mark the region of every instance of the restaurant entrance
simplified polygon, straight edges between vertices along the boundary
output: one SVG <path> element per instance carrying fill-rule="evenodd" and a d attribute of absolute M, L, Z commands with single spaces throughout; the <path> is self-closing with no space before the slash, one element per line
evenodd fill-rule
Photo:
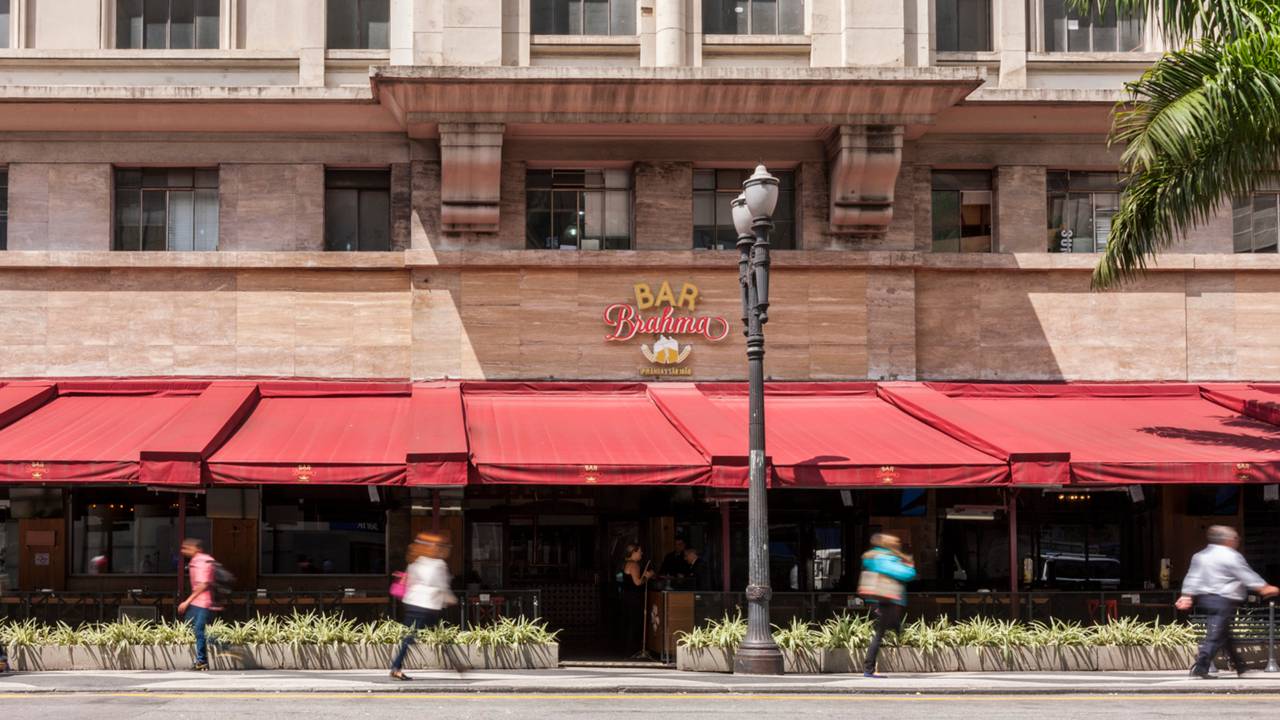
<path fill-rule="evenodd" d="M 626 647 L 625 622 L 644 622 L 642 617 L 625 618 L 621 600 L 621 576 L 626 545 L 637 542 L 645 553 L 643 562 L 659 574 L 665 556 L 673 551 L 676 537 L 701 551 L 709 577 L 720 577 L 719 514 L 702 491 L 686 488 L 478 486 L 466 489 L 467 538 L 462 581 L 468 593 L 538 590 L 541 619 L 561 630 L 562 656 L 571 659 L 626 658 L 640 649 Z M 650 585 L 651 592 L 658 592 L 666 585 L 661 578 Z"/>

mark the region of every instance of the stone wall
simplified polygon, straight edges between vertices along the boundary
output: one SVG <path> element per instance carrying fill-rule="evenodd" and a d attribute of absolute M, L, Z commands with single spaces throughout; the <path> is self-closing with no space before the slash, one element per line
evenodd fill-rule
<path fill-rule="evenodd" d="M 219 251 L 318 251 L 324 249 L 324 166 L 320 164 L 273 165 L 232 163 L 219 166 Z"/>
<path fill-rule="evenodd" d="M 109 250 L 111 246 L 111 203 L 112 169 L 108 164 L 65 163 L 61 164 L 17 163 L 9 166 L 9 217 L 7 247 L 11 250 Z"/>
<path fill-rule="evenodd" d="M 693 193 L 693 163 L 681 162 L 638 162 L 634 168 L 634 220 L 635 236 L 633 247 L 639 250 L 688 250 L 691 246 L 693 219 L 692 199 Z"/>

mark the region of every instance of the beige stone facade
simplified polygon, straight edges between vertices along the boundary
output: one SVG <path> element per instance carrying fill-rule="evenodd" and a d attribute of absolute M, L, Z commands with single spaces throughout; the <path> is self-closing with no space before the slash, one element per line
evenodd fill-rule
<path fill-rule="evenodd" d="M 529 0 L 390 0 L 387 48 L 327 49 L 324 0 L 222 0 L 217 49 L 117 49 L 116 3 L 109 0 L 14 0 L 0 64 L 0 166 L 7 175 L 7 248 L 0 256 L 0 376 L 237 375 L 341 378 L 641 379 L 653 365 L 639 348 L 654 338 L 606 342 L 605 307 L 634 299 L 635 283 L 697 285 L 698 313 L 727 318 L 734 328 L 724 340 L 689 339 L 684 379 L 742 379 L 736 252 L 692 249 L 696 171 L 751 168 L 757 162 L 795 173 L 795 250 L 776 250 L 766 373 L 783 380 L 940 379 L 1013 380 L 1280 380 L 1280 262 L 1275 255 L 1233 255 L 1231 209 L 1172 249 L 1142 282 L 1120 292 L 1092 293 L 1087 283 L 1094 256 L 1048 254 L 1046 179 L 1051 171 L 1115 171 L 1119 153 L 1105 139 L 1118 90 L 1164 47 L 1149 29 L 1136 52 L 1053 52 L 1046 45 L 1039 2 L 992 0 L 989 50 L 941 51 L 932 5 L 886 0 L 807 0 L 801 34 L 708 34 L 696 0 L 636 0 L 635 35 L 545 35 L 534 33 Z M 217 253 L 114 251 L 116 170 L 156 167 L 217 169 Z M 528 172 L 553 168 L 623 169 L 630 179 L 630 250 L 527 250 Z M 389 243 L 385 252 L 326 252 L 326 171 L 371 168 L 389 173 Z M 992 176 L 994 253 L 932 253 L 932 174 L 947 170 L 985 170 Z"/>

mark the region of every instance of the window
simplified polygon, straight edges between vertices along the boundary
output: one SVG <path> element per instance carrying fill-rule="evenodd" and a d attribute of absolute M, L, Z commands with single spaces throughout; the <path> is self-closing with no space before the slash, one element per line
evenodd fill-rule
<path fill-rule="evenodd" d="M 8 198 L 8 173 L 7 168 L 0 168 L 0 250 L 7 249 Z"/>
<path fill-rule="evenodd" d="M 1082 14 L 1071 0 L 1044 0 L 1043 15 L 1044 49 L 1048 52 L 1113 52 L 1136 51 L 1143 49 L 1143 18 L 1141 14 L 1117 15 L 1115 3 L 1106 3 L 1106 12 L 1099 13 L 1097 3 L 1090 3 L 1090 12 Z"/>
<path fill-rule="evenodd" d="M 937 0 L 935 8 L 936 16 L 936 50 L 941 51 L 990 51 L 992 47 L 992 31 L 991 0 Z"/>
<path fill-rule="evenodd" d="M 116 0 L 116 47 L 122 49 L 216 49 L 220 46 L 219 19 L 219 0 Z"/>
<path fill-rule="evenodd" d="M 1088 253 L 1104 251 L 1109 237 L 1112 219 L 1118 207 L 1121 188 L 1118 173 L 1057 171 L 1048 173 L 1048 251 L 1064 253 Z"/>
<path fill-rule="evenodd" d="M 381 499 L 373 501 L 367 488 L 334 487 L 330 488 L 262 488 L 261 557 L 262 574 L 371 574 L 382 575 L 386 573 L 386 529 L 387 507 Z"/>
<path fill-rule="evenodd" d="M 389 49 L 389 0 L 327 0 L 326 30 L 327 38 L 326 46 L 330 49 Z"/>
<path fill-rule="evenodd" d="M 730 202 L 742 192 L 743 183 L 751 174 L 752 170 L 724 169 L 696 169 L 694 173 L 693 191 L 694 213 L 693 245 L 695 249 L 735 249 L 737 240 L 737 234 L 731 216 Z M 779 180 L 779 199 L 773 216 L 774 228 L 770 240 L 772 249 L 796 249 L 795 198 L 795 173 L 788 171 L 772 171 Z"/>
<path fill-rule="evenodd" d="M 533 34 L 558 35 L 603 35 L 632 36 L 637 34 L 637 13 L 635 0 L 532 0 L 531 25 Z"/>
<path fill-rule="evenodd" d="M 10 19 L 11 15 L 10 6 L 10 0 L 0 0 L 0 48 L 9 48 Z"/>
<path fill-rule="evenodd" d="M 72 492 L 72 574 L 104 575 L 111 574 L 173 575 L 180 566 L 179 548 L 184 535 L 178 524 L 178 501 L 172 493 L 156 493 L 139 490 L 113 488 L 98 490 L 76 490 Z M 188 495 L 187 500 L 185 536 L 210 540 L 210 522 L 205 516 L 203 495 Z"/>
<path fill-rule="evenodd" d="M 932 248 L 934 252 L 992 252 L 992 181 L 990 171 L 935 171 L 932 176 Z"/>
<path fill-rule="evenodd" d="M 530 170 L 527 174 L 527 244 L 529 248 L 572 250 L 629 249 L 631 245 L 631 172 L 624 169 L 580 169 L 576 170 Z"/>
<path fill-rule="evenodd" d="M 331 170 L 326 170 L 325 220 L 326 249 L 336 251 L 390 251 L 390 172 L 386 170 Z"/>
<path fill-rule="evenodd" d="M 703 34 L 751 35 L 789 34 L 796 35 L 804 33 L 804 0 L 703 0 Z"/>
<path fill-rule="evenodd" d="M 115 230 L 114 249 L 127 251 L 144 250 L 165 251 L 213 251 L 217 249 L 219 200 L 218 195 L 218 171 L 214 169 L 143 168 L 143 169 L 116 169 Z"/>
<path fill-rule="evenodd" d="M 1236 199 L 1233 203 L 1233 244 L 1235 253 L 1276 253 L 1280 231 L 1280 223 L 1277 216 L 1280 203 L 1280 194 L 1273 193 L 1257 193 L 1250 197 Z"/>

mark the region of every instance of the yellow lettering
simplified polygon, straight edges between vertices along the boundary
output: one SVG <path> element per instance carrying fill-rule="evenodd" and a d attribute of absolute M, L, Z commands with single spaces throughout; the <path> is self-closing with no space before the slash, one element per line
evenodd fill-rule
<path fill-rule="evenodd" d="M 640 310 L 651 308 L 655 303 L 654 296 L 651 289 L 647 283 L 635 283 L 634 290 L 637 306 Z"/>
<path fill-rule="evenodd" d="M 696 286 L 690 283 L 683 283 L 677 306 L 686 306 L 686 301 L 688 310 L 692 312 L 696 309 L 696 303 L 699 292 Z"/>
<path fill-rule="evenodd" d="M 675 307 L 676 303 L 674 295 L 669 283 L 663 280 L 654 303 L 656 305 L 666 304 Z"/>

